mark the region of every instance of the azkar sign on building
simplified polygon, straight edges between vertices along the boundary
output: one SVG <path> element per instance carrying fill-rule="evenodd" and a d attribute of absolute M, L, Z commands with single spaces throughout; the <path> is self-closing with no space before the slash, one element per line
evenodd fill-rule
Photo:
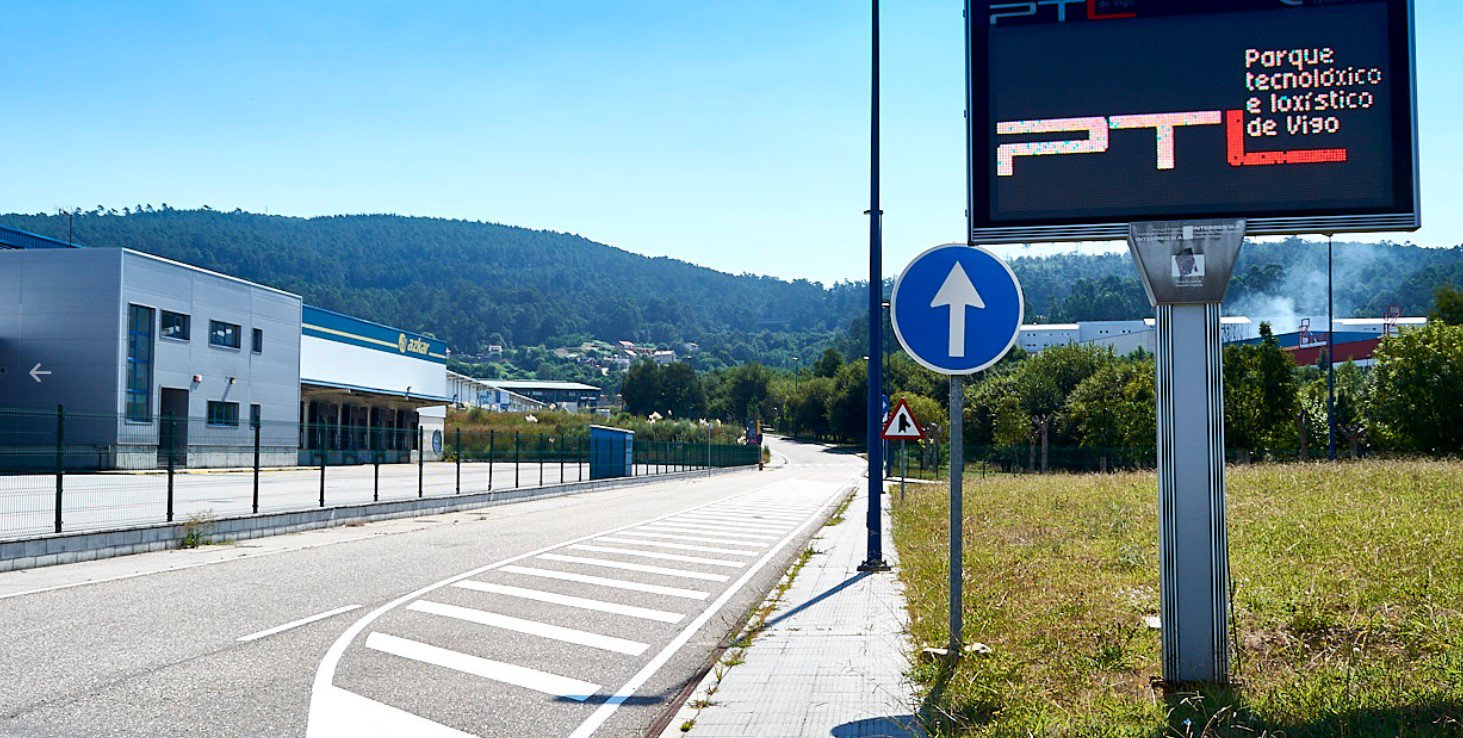
<path fill-rule="evenodd" d="M 1414 229 L 1418 223 L 1411 6 L 1407 0 L 1010 0 L 990 3 L 970 21 L 971 242 L 1004 242 L 1123 237 L 1129 221 L 1246 217 L 1250 234 Z"/>
<path fill-rule="evenodd" d="M 401 333 L 398 337 L 397 345 L 400 352 L 426 356 L 430 355 L 430 343 L 425 339 L 418 337 L 408 337 L 405 333 Z"/>

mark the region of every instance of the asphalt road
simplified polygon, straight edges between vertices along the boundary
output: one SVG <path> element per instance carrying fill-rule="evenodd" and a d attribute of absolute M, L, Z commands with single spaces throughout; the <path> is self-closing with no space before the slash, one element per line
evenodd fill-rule
<path fill-rule="evenodd" d="M 242 544 L 0 574 L 0 675 L 0 735 L 9 736 L 522 736 L 639 736 L 675 702 L 747 610 L 760 601 L 861 472 L 857 458 L 773 439 L 774 452 L 791 460 L 783 467 L 524 503 L 489 510 L 285 536 Z"/>

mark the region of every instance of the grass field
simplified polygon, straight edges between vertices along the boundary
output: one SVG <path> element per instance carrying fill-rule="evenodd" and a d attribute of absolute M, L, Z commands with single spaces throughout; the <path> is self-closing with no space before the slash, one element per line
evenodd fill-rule
<path fill-rule="evenodd" d="M 1319 737 L 1463 736 L 1463 462 L 1369 461 L 1337 465 L 1301 464 L 1229 467 L 1228 501 L 1239 686 L 1211 693 L 1159 694 L 1149 684 L 1160 673 L 1158 632 L 1145 626 L 1143 616 L 1158 614 L 1156 482 L 1152 473 L 967 478 L 965 497 L 965 643 L 982 642 L 994 650 L 988 656 L 969 656 L 952 668 L 931 663 L 915 667 L 915 678 L 926 691 L 931 734 L 970 736 L 1226 736 Z M 915 647 L 944 645 L 946 637 L 948 501 L 944 488 L 921 485 L 893 507 L 895 535 L 909 598 Z"/>

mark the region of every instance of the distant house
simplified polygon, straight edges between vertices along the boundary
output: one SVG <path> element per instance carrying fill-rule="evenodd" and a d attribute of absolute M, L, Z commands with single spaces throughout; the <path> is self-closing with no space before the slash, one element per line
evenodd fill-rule
<path fill-rule="evenodd" d="M 653 352 L 652 359 L 656 364 L 665 365 L 673 363 L 677 361 L 677 355 L 675 351 L 669 350 L 661 350 Z"/>

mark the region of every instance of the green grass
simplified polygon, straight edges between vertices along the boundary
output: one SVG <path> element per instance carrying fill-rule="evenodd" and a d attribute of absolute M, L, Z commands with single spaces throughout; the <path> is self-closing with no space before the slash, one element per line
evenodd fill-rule
<path fill-rule="evenodd" d="M 931 734 L 968 736 L 1184 736 L 1301 738 L 1421 736 L 1463 736 L 1463 462 L 1370 461 L 1338 465 L 1302 464 L 1230 467 L 1228 490 L 1231 565 L 1235 594 L 1238 687 L 1202 694 L 1159 694 L 1149 684 L 1161 673 L 1158 632 L 1144 627 L 1142 616 L 1158 614 L 1155 477 L 1140 473 L 967 478 L 965 497 L 965 641 L 989 644 L 994 654 L 968 657 L 952 667 L 938 663 L 916 666 L 912 675 L 925 689 Z M 942 490 L 920 489 L 892 511 L 917 648 L 946 642 L 948 500 Z"/>

